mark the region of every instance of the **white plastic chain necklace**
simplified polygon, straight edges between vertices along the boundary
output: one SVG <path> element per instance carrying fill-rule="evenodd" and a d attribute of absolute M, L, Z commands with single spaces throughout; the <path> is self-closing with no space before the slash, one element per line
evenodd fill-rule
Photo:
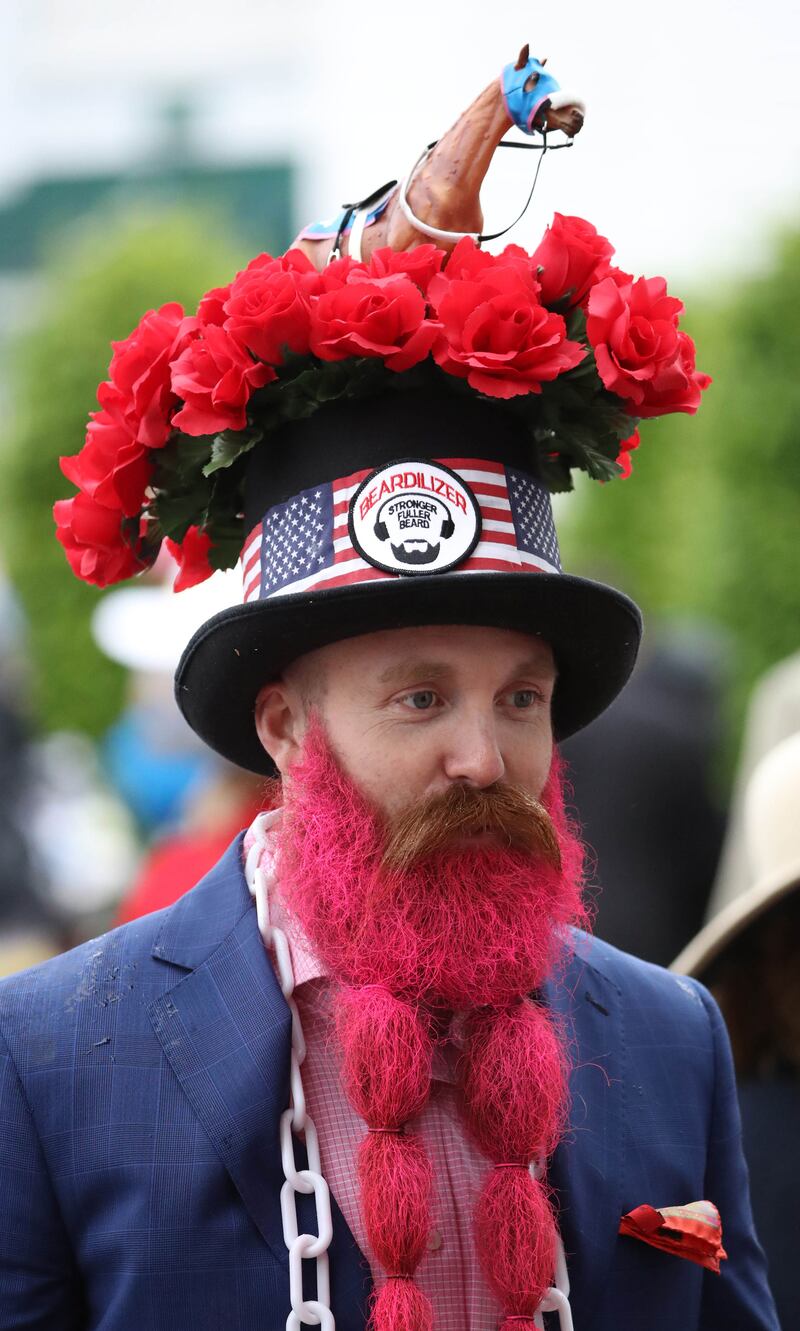
<path fill-rule="evenodd" d="M 274 858 L 268 834 L 282 812 L 277 809 L 258 814 L 249 831 L 252 842 L 245 858 L 245 877 L 250 892 L 255 900 L 259 932 L 273 962 L 282 993 L 290 1010 L 292 1025 L 290 1075 L 290 1107 L 281 1114 L 280 1135 L 282 1164 L 285 1178 L 280 1197 L 284 1241 L 289 1252 L 290 1308 L 286 1324 L 287 1331 L 300 1331 L 301 1325 L 322 1327 L 322 1331 L 335 1331 L 335 1321 L 330 1306 L 330 1281 L 328 1252 L 333 1232 L 329 1185 L 323 1177 L 317 1130 L 307 1110 L 301 1072 L 306 1050 L 300 1015 L 293 994 L 295 984 L 288 940 L 285 932 L 269 922 L 269 896 L 275 882 Z M 534 1325 L 543 1331 L 542 1313 L 557 1311 L 560 1331 L 574 1331 L 569 1302 L 569 1282 L 563 1245 L 559 1235 L 557 1244 L 555 1282 L 546 1292 L 534 1314 Z M 318 1234 L 299 1233 L 296 1194 L 314 1195 Z M 303 1261 L 315 1261 L 317 1298 L 313 1300 L 303 1298 Z M 296 1168 L 293 1135 L 303 1136 L 308 1160 L 308 1168 Z"/>

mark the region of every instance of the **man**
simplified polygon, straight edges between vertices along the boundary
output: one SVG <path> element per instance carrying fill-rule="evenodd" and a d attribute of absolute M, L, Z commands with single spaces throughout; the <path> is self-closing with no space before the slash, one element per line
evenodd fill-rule
<path fill-rule="evenodd" d="M 359 304 L 354 393 L 328 377 L 312 412 L 293 404 L 262 446 L 244 445 L 240 499 L 246 603 L 217 615 L 192 638 L 177 672 L 177 699 L 192 727 L 230 761 L 282 779 L 276 802 L 195 889 L 168 910 L 132 923 L 0 988 L 3 1229 L 0 1233 L 0 1326 L 209 1331 L 307 1325 L 387 1331 L 494 1327 L 629 1328 L 776 1328 L 749 1207 L 728 1047 L 718 1011 L 702 987 L 633 960 L 580 933 L 580 844 L 568 821 L 555 742 L 586 724 L 619 692 L 632 668 L 641 631 L 637 609 L 614 589 L 562 574 L 543 470 L 559 466 L 555 433 L 530 434 L 521 414 L 451 385 L 434 366 L 396 391 L 397 355 L 425 357 L 441 325 L 398 335 L 386 353 L 389 376 L 363 390 L 365 325 L 377 309 L 388 347 L 387 310 L 411 279 L 353 271 L 333 295 Z M 234 297 L 222 292 L 200 304 L 212 322 L 187 349 L 171 328 L 168 354 L 184 406 L 165 396 L 171 420 L 206 437 L 224 389 L 206 390 L 227 335 L 218 319 Z M 503 293 L 492 309 L 518 335 L 564 338 L 563 320 L 543 314 L 521 251 L 498 261 L 464 252 L 484 276 L 463 297 L 480 303 L 494 262 Z M 280 309 L 318 317 L 316 278 L 282 268 Z M 509 357 L 491 354 L 481 384 L 507 382 Z M 165 469 L 142 499 L 146 507 L 170 493 Z M 59 532 L 76 564 L 84 563 L 62 509 Z M 177 433 L 169 467 L 192 456 Z M 252 416 L 275 409 L 275 397 L 253 400 Z M 335 337 L 338 361 L 347 322 L 339 309 Z M 320 339 L 309 374 L 323 375 Z M 211 489 L 204 521 L 226 488 Z M 581 359 L 577 343 L 560 368 Z"/>

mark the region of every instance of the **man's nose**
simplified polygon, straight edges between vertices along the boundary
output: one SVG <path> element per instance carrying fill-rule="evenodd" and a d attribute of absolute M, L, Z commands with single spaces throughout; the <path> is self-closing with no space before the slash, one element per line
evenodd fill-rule
<path fill-rule="evenodd" d="M 462 713 L 453 717 L 452 732 L 444 760 L 444 770 L 449 780 L 472 785 L 479 788 L 485 788 L 502 779 L 505 772 L 504 760 L 499 746 L 494 716 L 481 713 Z"/>

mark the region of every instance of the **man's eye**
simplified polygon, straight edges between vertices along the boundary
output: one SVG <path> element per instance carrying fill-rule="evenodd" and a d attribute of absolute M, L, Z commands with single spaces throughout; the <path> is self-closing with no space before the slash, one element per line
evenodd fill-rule
<path fill-rule="evenodd" d="M 538 693 L 532 689 L 520 689 L 512 692 L 510 696 L 512 706 L 517 709 L 526 709 L 534 706 L 539 699 Z"/>
<path fill-rule="evenodd" d="M 414 710 L 424 711 L 432 708 L 436 702 L 437 696 L 433 690 L 420 690 L 405 696 L 404 703 Z"/>

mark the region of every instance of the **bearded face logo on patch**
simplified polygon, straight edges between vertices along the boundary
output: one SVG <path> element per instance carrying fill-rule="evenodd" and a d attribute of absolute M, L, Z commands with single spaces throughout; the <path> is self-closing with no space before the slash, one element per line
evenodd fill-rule
<path fill-rule="evenodd" d="M 374 530 L 378 540 L 389 540 L 394 558 L 406 564 L 432 564 L 439 558 L 442 542 L 447 540 L 453 535 L 455 528 L 450 512 L 444 504 L 437 500 L 418 495 L 411 495 L 391 499 L 385 503 L 379 511 Z"/>
<path fill-rule="evenodd" d="M 487 1176 L 474 1210 L 477 1244 L 488 1282 L 505 1308 L 504 1331 L 521 1331 L 511 1318 L 529 1321 L 552 1279 L 557 1227 L 543 1177 L 529 1167 L 551 1155 L 563 1129 L 566 1111 L 567 1043 L 535 992 L 558 963 L 561 933 L 571 923 L 585 923 L 580 896 L 582 849 L 564 813 L 560 763 L 555 761 L 540 801 L 515 786 L 454 787 L 387 820 L 371 807 L 336 760 L 319 721 L 314 721 L 287 784 L 277 848 L 281 896 L 338 985 L 336 1002 L 342 1086 L 368 1128 L 357 1159 L 364 1225 L 375 1257 L 386 1273 L 370 1310 L 372 1331 L 425 1331 L 433 1326 L 433 1309 L 413 1278 L 431 1231 L 432 1167 L 419 1138 L 405 1126 L 428 1101 L 436 1020 L 447 1011 L 463 1014 L 464 1044 L 458 1072 L 464 1124 L 487 1159 Z"/>

